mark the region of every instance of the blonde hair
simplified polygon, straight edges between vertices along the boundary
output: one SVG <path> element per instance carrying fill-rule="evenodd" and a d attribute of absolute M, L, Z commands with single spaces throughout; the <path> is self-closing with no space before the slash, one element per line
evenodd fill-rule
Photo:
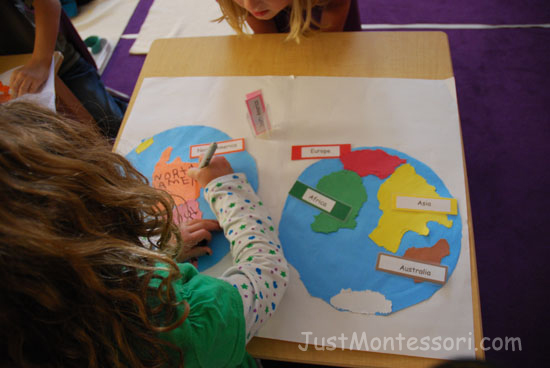
<path fill-rule="evenodd" d="M 312 9 L 316 6 L 322 6 L 327 4 L 328 0 L 292 0 L 289 23 L 290 30 L 286 39 L 299 42 L 301 36 L 306 36 L 312 32 L 312 25 L 319 27 L 319 24 L 312 18 Z M 225 20 L 238 34 L 244 34 L 246 20 L 249 15 L 251 16 L 247 10 L 241 7 L 233 0 L 217 0 L 223 15 L 215 21 L 221 22 Z"/>
<path fill-rule="evenodd" d="M 171 257 L 179 250 L 173 248 L 172 243 L 181 244 L 181 236 L 172 221 L 173 200 L 168 195 L 149 186 L 146 179 L 123 157 L 111 151 L 108 143 L 93 126 L 69 120 L 31 103 L 0 104 L 0 277 L 0 339 L 4 342 L 0 351 L 0 366 L 83 367 L 161 367 L 173 363 L 183 366 L 183 351 L 159 338 L 159 333 L 181 326 L 189 312 L 189 304 L 177 302 L 172 282 L 182 276 Z M 170 361 L 174 356 L 172 352 L 179 352 L 179 362 Z"/>

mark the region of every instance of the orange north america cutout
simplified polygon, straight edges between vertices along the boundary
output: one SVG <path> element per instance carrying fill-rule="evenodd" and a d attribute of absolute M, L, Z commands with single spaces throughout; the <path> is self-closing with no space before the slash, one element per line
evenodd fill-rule
<path fill-rule="evenodd" d="M 167 147 L 163 152 L 153 171 L 153 187 L 166 191 L 172 196 L 177 206 L 184 204 L 188 201 L 196 200 L 200 194 L 200 187 L 197 181 L 190 178 L 187 174 L 188 169 L 194 167 L 198 167 L 198 163 L 182 162 L 181 158 L 177 157 L 173 162 L 169 163 L 173 147 Z"/>

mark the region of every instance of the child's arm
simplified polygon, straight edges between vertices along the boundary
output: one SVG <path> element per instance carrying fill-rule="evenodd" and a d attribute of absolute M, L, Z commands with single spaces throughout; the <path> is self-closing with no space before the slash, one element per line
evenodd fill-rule
<path fill-rule="evenodd" d="M 331 0 L 326 6 L 322 12 L 321 21 L 321 30 L 328 32 L 339 32 L 343 31 L 348 14 L 350 8 L 351 0 Z"/>
<path fill-rule="evenodd" d="M 34 48 L 31 59 L 23 66 L 13 72 L 10 81 L 10 87 L 16 97 L 28 93 L 36 93 L 48 78 L 58 33 L 61 8 L 59 0 L 35 0 L 33 4 L 35 15 L 35 37 Z"/>
<path fill-rule="evenodd" d="M 234 265 L 225 272 L 221 278 L 233 285 L 240 293 L 243 301 L 248 341 L 275 311 L 286 289 L 288 282 L 288 266 L 278 239 L 277 229 L 263 204 L 247 181 L 243 173 L 222 176 L 210 181 L 204 190 L 205 198 L 211 206 L 219 221 L 230 244 Z"/>

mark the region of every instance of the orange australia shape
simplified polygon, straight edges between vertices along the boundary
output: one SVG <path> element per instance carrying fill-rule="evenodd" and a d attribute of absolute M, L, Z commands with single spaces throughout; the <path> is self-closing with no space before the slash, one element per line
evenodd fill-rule
<path fill-rule="evenodd" d="M 436 244 L 431 247 L 419 248 L 412 247 L 406 250 L 403 256 L 405 258 L 418 261 L 431 263 L 440 264 L 442 259 L 450 254 L 450 247 L 446 239 L 440 239 Z M 421 280 L 415 279 L 415 282 L 422 282 Z"/>
<path fill-rule="evenodd" d="M 198 183 L 187 175 L 188 168 L 198 167 L 198 163 L 183 162 L 179 156 L 170 163 L 169 162 L 173 147 L 167 147 L 163 152 L 153 171 L 153 187 L 166 191 L 172 196 L 177 206 L 184 204 L 188 201 L 196 200 L 200 194 L 200 187 Z"/>
<path fill-rule="evenodd" d="M 393 173 L 398 166 L 407 162 L 406 160 L 389 154 L 379 149 L 375 150 L 363 150 L 353 151 L 343 155 L 340 159 L 344 166 L 344 170 L 355 171 L 360 177 L 364 177 L 368 175 L 375 175 L 381 179 L 384 179 Z"/>

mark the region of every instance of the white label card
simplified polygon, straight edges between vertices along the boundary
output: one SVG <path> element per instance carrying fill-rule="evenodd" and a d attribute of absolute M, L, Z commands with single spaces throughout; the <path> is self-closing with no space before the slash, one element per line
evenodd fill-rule
<path fill-rule="evenodd" d="M 456 214 L 456 205 L 457 204 L 453 205 L 453 201 L 457 201 L 452 198 L 445 198 L 439 199 L 433 198 L 419 197 L 403 196 L 395 195 L 395 209 L 401 210 L 420 211 L 439 212 L 441 213 Z"/>
<path fill-rule="evenodd" d="M 396 256 L 380 253 L 377 262 L 376 269 L 379 270 L 419 280 L 428 281 L 440 284 L 445 284 L 447 273 L 447 267 L 418 261 L 411 260 Z"/>
<path fill-rule="evenodd" d="M 240 138 L 242 139 L 237 139 L 228 141 L 220 142 L 216 142 L 218 146 L 214 154 L 217 155 L 231 153 L 235 152 L 244 151 L 244 139 Z M 201 155 L 205 154 L 208 150 L 210 143 L 204 144 L 191 146 L 191 150 L 190 155 L 191 158 L 197 158 Z"/>
<path fill-rule="evenodd" d="M 331 212 L 333 208 L 336 203 L 335 201 L 316 192 L 308 188 L 305 192 L 301 199 L 308 203 L 309 203 L 316 207 L 321 208 L 327 212 Z"/>
<path fill-rule="evenodd" d="M 310 158 L 314 157 L 316 158 L 325 156 L 332 157 L 340 157 L 340 146 L 313 146 L 311 147 L 301 147 L 301 152 L 302 158 Z"/>

